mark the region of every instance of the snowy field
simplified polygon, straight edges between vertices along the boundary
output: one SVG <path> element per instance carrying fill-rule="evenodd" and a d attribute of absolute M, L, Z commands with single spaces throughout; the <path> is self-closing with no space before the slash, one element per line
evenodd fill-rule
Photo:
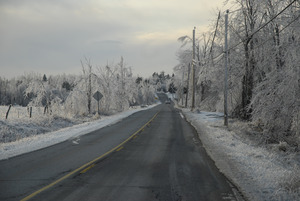
<path fill-rule="evenodd" d="M 11 115 L 7 120 L 1 116 L 0 122 L 1 130 L 0 137 L 4 137 L 3 132 L 10 135 L 5 137 L 11 142 L 0 142 L 0 160 L 7 159 L 11 157 L 37 150 L 46 147 L 68 140 L 70 140 L 76 143 L 76 138 L 80 136 L 104 127 L 108 125 L 113 124 L 125 118 L 138 111 L 149 109 L 157 105 L 157 104 L 142 108 L 139 107 L 134 109 L 132 108 L 124 112 L 110 116 L 102 117 L 100 119 L 88 122 L 77 124 L 76 120 L 71 121 L 60 117 L 51 117 L 43 115 L 37 115 L 29 120 L 28 116 L 25 118 L 21 118 L 20 114 L 26 115 L 26 108 L 17 108 L 16 112 Z M 1 114 L 3 114 L 2 109 L 5 107 L 1 107 Z M 16 141 L 11 139 L 18 139 Z M 17 114 L 19 114 L 18 118 Z"/>
<path fill-rule="evenodd" d="M 88 121 L 88 118 L 76 118 L 66 115 L 68 114 L 60 113 L 64 110 L 57 111 L 52 115 L 44 115 L 44 107 L 32 107 L 32 118 L 29 117 L 29 108 L 26 107 L 16 106 L 11 107 L 7 120 L 6 118 L 6 114 L 9 106 L 0 106 L 0 125 L 1 129 L 0 134 L 0 143 L 4 143 L 16 141 L 23 138 L 36 135 L 58 130 L 62 128 L 67 127 Z"/>
<path fill-rule="evenodd" d="M 201 140 L 208 153 L 215 162 L 218 168 L 239 187 L 248 200 L 263 201 L 261 200 L 292 201 L 300 200 L 300 154 L 288 150 L 284 152 L 280 151 L 280 147 L 285 145 L 264 145 L 259 142 L 259 138 L 246 123 L 240 122 L 229 122 L 229 129 L 223 126 L 223 118 L 221 113 L 201 112 L 191 112 L 186 109 L 182 110 L 186 117 L 198 131 Z"/>

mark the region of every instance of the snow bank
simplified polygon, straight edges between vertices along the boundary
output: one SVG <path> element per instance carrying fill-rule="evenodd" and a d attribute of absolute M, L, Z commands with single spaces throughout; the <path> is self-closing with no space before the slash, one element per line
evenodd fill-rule
<path fill-rule="evenodd" d="M 113 124 L 127 117 L 136 112 L 143 110 L 149 109 L 157 105 L 153 105 L 145 108 L 130 109 L 130 110 L 114 115 L 102 118 L 98 120 L 81 124 L 75 125 L 70 127 L 66 127 L 69 124 L 61 125 L 67 128 L 61 129 L 57 131 L 45 133 L 46 134 L 41 134 L 33 135 L 29 137 L 23 138 L 17 141 L 5 143 L 0 143 L 0 160 L 7 159 L 11 157 L 30 152 L 56 144 L 65 141 L 69 139 L 73 139 L 77 137 L 91 132 L 104 127 L 108 125 Z M 22 132 L 22 130 L 13 130 L 17 132 Z M 34 129 L 40 129 L 35 126 Z M 33 125 L 29 124 L 25 124 L 28 126 Z M 14 132 L 12 135 L 16 135 Z"/>
<path fill-rule="evenodd" d="M 273 146 L 273 148 L 267 147 L 248 137 L 249 133 L 245 132 L 248 125 L 242 122 L 230 122 L 229 130 L 223 126 L 223 114 L 210 112 L 191 112 L 186 109 L 182 109 L 187 119 L 197 130 L 200 138 L 208 153 L 215 162 L 217 166 L 231 181 L 237 185 L 246 197 L 250 200 L 300 200 L 300 158 L 299 153 L 288 153 L 279 151 L 278 146 Z"/>

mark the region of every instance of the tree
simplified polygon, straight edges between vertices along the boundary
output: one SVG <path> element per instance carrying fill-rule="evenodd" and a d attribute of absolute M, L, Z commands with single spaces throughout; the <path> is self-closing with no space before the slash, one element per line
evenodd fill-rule
<path fill-rule="evenodd" d="M 115 76 L 116 70 L 111 64 L 111 66 L 107 64 L 105 67 L 98 67 L 97 70 L 97 74 L 100 80 L 100 89 L 104 96 L 101 101 L 102 103 L 102 105 L 103 113 L 108 114 L 111 112 L 111 107 L 113 107 L 113 102 L 110 100 L 114 100 L 114 91 L 116 87 L 115 84 Z"/>
<path fill-rule="evenodd" d="M 45 74 L 43 76 L 43 82 L 47 82 L 47 78 Z"/>
<path fill-rule="evenodd" d="M 168 91 L 173 94 L 176 93 L 177 89 L 174 84 L 173 82 L 169 84 L 169 86 Z"/>
<path fill-rule="evenodd" d="M 254 73 L 256 66 L 255 62 L 254 47 L 255 43 L 254 40 L 255 36 L 252 34 L 255 30 L 258 25 L 257 20 L 258 22 L 258 14 L 260 5 L 257 0 L 246 0 L 244 1 L 240 1 L 239 3 L 241 7 L 241 11 L 243 16 L 243 24 L 242 22 L 243 27 L 244 41 L 243 39 L 244 55 L 245 60 L 244 63 L 244 69 L 245 67 L 244 75 L 242 81 L 242 92 L 241 113 L 241 117 L 246 120 L 250 120 L 252 109 L 248 107 L 250 104 L 252 97 L 254 85 Z"/>
<path fill-rule="evenodd" d="M 264 138 L 267 143 L 278 143 L 285 140 L 289 145 L 298 146 L 300 143 L 299 139 L 300 121 L 300 104 L 298 100 L 300 100 L 300 70 L 299 63 L 300 41 L 299 36 L 295 37 L 295 33 L 300 31 L 299 26 L 299 21 L 296 20 L 299 14 L 295 15 L 295 11 L 300 9 L 296 5 L 292 6 L 289 1 L 265 1 L 264 4 L 267 12 L 266 20 L 274 19 L 267 25 L 265 35 L 269 34 L 270 40 L 261 48 L 267 57 L 265 62 L 258 62 L 264 70 L 263 77 L 254 89 L 254 95 L 251 104 L 253 109 L 252 116 L 253 122 L 258 122 L 264 130 Z M 291 5 L 284 14 L 284 18 L 274 18 L 278 13 L 289 5 Z"/>
<path fill-rule="evenodd" d="M 300 82 L 299 75 L 300 77 L 299 55 L 300 48 L 299 27 L 299 1 L 283 0 L 285 1 L 275 0 L 274 1 L 266 0 L 261 1 L 255 0 L 236 0 L 235 2 L 237 7 L 236 11 L 229 14 L 229 80 L 229 96 L 228 103 L 231 116 L 239 117 L 245 120 L 252 121 L 260 126 L 264 129 L 263 137 L 269 142 L 273 142 L 286 141 L 300 144 L 298 139 L 300 127 L 299 116 Z M 211 29 L 214 34 L 210 49 L 208 43 L 210 35 L 203 39 L 204 43 L 199 45 L 198 58 L 200 68 L 198 74 L 197 92 L 198 100 L 197 106 L 204 109 L 222 111 L 223 99 L 223 78 L 223 65 L 222 61 L 224 32 L 224 20 L 221 14 L 217 22 Z M 188 79 L 182 66 L 186 66 L 191 60 L 191 48 L 184 49 L 182 47 L 178 52 L 178 57 L 179 63 L 174 69 L 176 86 Z M 190 42 L 190 38 L 187 36 L 179 38 L 185 45 Z M 220 55 L 216 57 L 209 54 Z"/>
<path fill-rule="evenodd" d="M 81 63 L 82 69 L 85 82 L 86 87 L 87 103 L 88 113 L 91 114 L 91 110 L 92 92 L 92 67 L 91 63 L 89 59 L 85 58 L 85 64 L 82 60 Z"/>
<path fill-rule="evenodd" d="M 142 81 L 143 80 L 142 77 L 138 77 L 136 80 L 136 84 L 140 84 Z"/>
<path fill-rule="evenodd" d="M 62 88 L 66 89 L 67 91 L 71 91 L 71 87 L 72 88 L 69 82 L 68 81 L 64 81 L 62 85 Z"/>

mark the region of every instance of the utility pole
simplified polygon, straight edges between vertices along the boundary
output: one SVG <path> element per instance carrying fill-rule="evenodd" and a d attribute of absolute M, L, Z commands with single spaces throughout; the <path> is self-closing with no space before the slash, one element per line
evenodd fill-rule
<path fill-rule="evenodd" d="M 181 97 L 182 101 L 182 107 L 184 103 L 183 101 L 185 100 L 183 100 L 184 98 L 184 65 L 182 65 L 182 99 Z"/>
<path fill-rule="evenodd" d="M 187 108 L 187 106 L 189 91 L 190 77 L 190 62 L 188 65 L 188 74 L 187 87 L 186 100 L 185 104 L 185 108 Z"/>
<path fill-rule="evenodd" d="M 228 40 L 228 16 L 229 10 L 227 10 L 225 16 L 225 67 L 224 90 L 224 125 L 228 127 L 228 115 L 227 100 L 228 82 Z"/>
<path fill-rule="evenodd" d="M 194 27 L 193 32 L 193 53 L 192 57 L 193 55 L 192 64 L 192 106 L 191 110 L 193 111 L 195 106 L 195 63 L 196 65 L 195 56 L 195 31 L 196 27 Z"/>

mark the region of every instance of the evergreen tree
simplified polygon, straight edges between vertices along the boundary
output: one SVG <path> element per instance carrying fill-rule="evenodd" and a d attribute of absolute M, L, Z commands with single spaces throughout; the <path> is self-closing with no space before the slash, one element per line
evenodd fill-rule
<path fill-rule="evenodd" d="M 45 74 L 43 76 L 43 82 L 47 82 L 47 78 Z"/>

